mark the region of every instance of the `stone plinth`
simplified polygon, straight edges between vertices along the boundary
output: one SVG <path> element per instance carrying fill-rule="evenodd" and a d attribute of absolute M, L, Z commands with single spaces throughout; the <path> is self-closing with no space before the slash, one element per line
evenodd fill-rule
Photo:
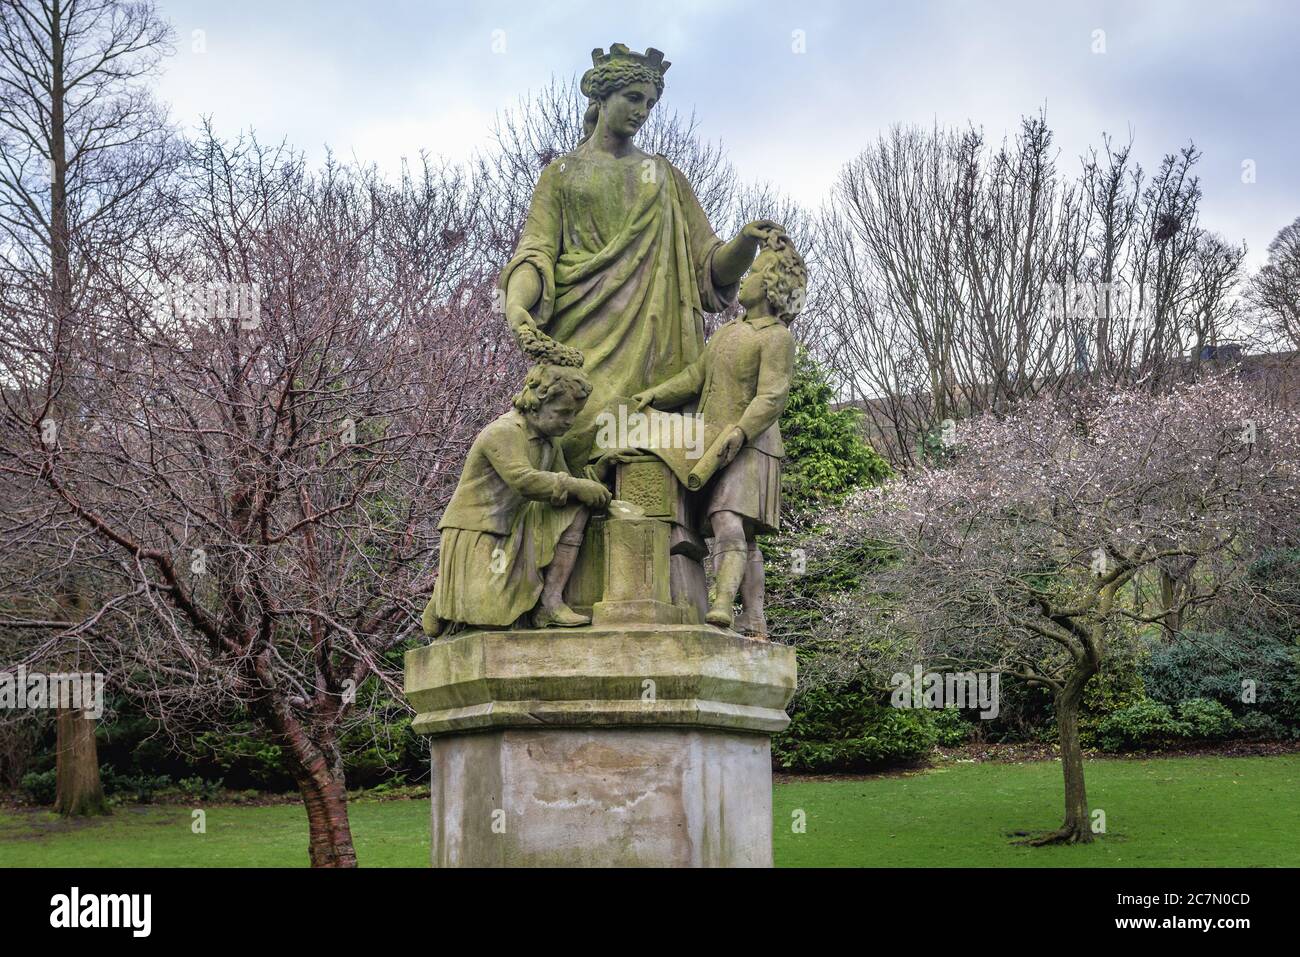
<path fill-rule="evenodd" d="M 794 691 L 796 670 L 792 648 L 746 639 L 706 625 L 659 626 L 471 633 L 407 653 L 405 690 L 416 712 L 415 731 L 431 736 L 434 866 L 771 866 L 771 782 L 769 736 L 789 724 L 784 709 Z"/>

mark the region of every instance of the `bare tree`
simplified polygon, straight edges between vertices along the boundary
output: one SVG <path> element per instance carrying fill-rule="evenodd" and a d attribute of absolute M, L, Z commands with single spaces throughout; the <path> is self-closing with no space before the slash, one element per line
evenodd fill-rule
<path fill-rule="evenodd" d="M 1026 119 L 1017 138 L 990 152 L 980 134 L 896 127 L 844 168 L 822 217 L 830 359 L 855 399 L 861 395 L 884 452 L 902 465 L 914 461 L 918 436 L 949 417 L 1005 405 L 1009 400 L 1031 395 L 1054 377 L 1069 347 L 1061 321 L 1052 321 L 1045 288 L 1059 272 L 1061 238 L 1072 221 L 1073 195 L 1058 188 L 1049 130 L 1042 119 Z"/>
<path fill-rule="evenodd" d="M 1268 246 L 1268 260 L 1252 280 L 1249 292 L 1250 301 L 1264 314 L 1267 332 L 1290 349 L 1300 350 L 1300 216 L 1281 230 Z"/>
<path fill-rule="evenodd" d="M 1247 250 L 1245 245 L 1233 245 L 1217 234 L 1205 232 L 1199 236 L 1190 268 L 1187 318 L 1187 352 L 1199 362 L 1204 358 L 1206 350 L 1229 344 L 1229 340 L 1250 338 L 1251 332 L 1243 325 L 1245 318 L 1240 297 L 1236 294 L 1243 275 L 1243 264 Z"/>
<path fill-rule="evenodd" d="M 520 362 L 482 288 L 462 281 L 477 208 L 461 172 L 424 165 L 392 186 L 368 171 L 329 163 L 311 174 L 300 156 L 248 140 L 224 145 L 209 134 L 192 146 L 169 197 L 173 218 L 147 244 L 159 285 L 154 298 L 122 293 L 119 312 L 94 317 L 111 335 L 75 356 L 82 415 L 61 423 L 57 444 L 41 444 L 32 423 L 44 413 L 39 382 L 12 400 L 4 432 L 25 439 L 6 448 L 6 473 L 45 490 L 50 509 L 65 509 L 102 549 L 110 597 L 75 628 L 102 624 L 93 646 L 106 671 L 159 720 L 185 723 L 238 705 L 280 746 L 307 808 L 313 866 L 355 865 L 338 735 L 369 679 L 400 695 L 400 682 L 383 655 L 415 635 L 419 611 L 431 588 L 437 519 L 476 429 L 504 406 Z"/>
<path fill-rule="evenodd" d="M 823 351 L 853 401 L 865 407 L 880 449 L 896 464 L 912 466 L 944 421 L 1012 406 L 1044 392 L 1062 393 L 1086 384 L 1157 389 L 1188 376 L 1201 347 L 1215 342 L 1241 318 L 1233 300 L 1245 249 L 1206 235 L 1199 225 L 1200 188 L 1192 171 L 1200 155 L 1193 146 L 1165 157 L 1149 181 L 1131 158 L 1131 145 L 1089 152 L 1077 181 L 1069 182 L 1057 172 L 1050 130 L 1042 116 L 1024 119 L 1016 137 L 991 150 L 979 133 L 896 127 L 844 168 L 821 218 L 825 290 L 822 294 Z"/>
<path fill-rule="evenodd" d="M 0 342 L 6 348 L 22 349 L 33 333 L 52 345 L 40 358 L 24 355 L 48 371 L 45 411 L 65 420 L 76 415 L 82 399 L 71 386 L 72 335 L 96 339 L 100 330 L 82 319 L 104 297 L 101 250 L 110 249 L 118 263 L 136 236 L 149 227 L 154 209 L 147 201 L 149 187 L 164 173 L 172 158 L 165 115 L 139 81 L 153 73 L 170 42 L 170 31 L 149 3 L 124 3 L 117 0 L 3 0 L 0 4 L 0 287 L 4 308 L 24 326 Z M 93 723 L 74 708 L 61 708 L 58 719 L 58 810 L 64 814 L 98 813 L 106 809 L 99 780 Z M 91 599 L 76 569 L 67 569 L 56 597 L 75 618 Z M 70 638 L 58 660 L 74 660 L 80 652 L 76 634 Z M 21 375 L 4 383 L 7 387 L 27 380 Z"/>
<path fill-rule="evenodd" d="M 1143 192 L 1128 285 L 1131 308 L 1125 328 L 1127 335 L 1110 379 L 1123 383 L 1136 380 L 1157 383 L 1171 373 L 1172 359 L 1181 360 L 1183 356 L 1185 315 L 1191 292 L 1191 273 L 1201 236 L 1198 223 L 1201 192 L 1197 178 L 1191 172 L 1201 155 L 1192 144 L 1176 153 L 1166 155 Z"/>

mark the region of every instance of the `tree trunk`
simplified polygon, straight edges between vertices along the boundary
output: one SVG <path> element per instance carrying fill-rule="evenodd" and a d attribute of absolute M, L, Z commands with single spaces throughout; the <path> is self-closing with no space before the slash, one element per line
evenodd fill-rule
<path fill-rule="evenodd" d="M 69 320 L 72 309 L 72 282 L 67 184 L 65 53 L 62 4 L 55 0 L 49 9 L 51 70 L 49 143 L 50 213 L 48 238 L 50 257 L 50 307 L 57 341 L 68 334 L 64 324 Z M 56 810 L 65 817 L 108 813 L 100 781 L 94 720 L 85 717 L 80 709 L 59 708 L 57 716 Z M 75 399 L 61 398 L 55 407 L 63 429 L 77 408 Z M 79 610 L 82 605 L 78 583 L 73 582 L 69 606 Z"/>
<path fill-rule="evenodd" d="M 1166 640 L 1172 640 L 1181 629 L 1182 624 L 1180 610 L 1179 581 L 1164 568 L 1160 568 L 1159 573 L 1162 607 L 1166 632 L 1164 636 Z"/>
<path fill-rule="evenodd" d="M 1093 839 L 1085 785 L 1083 756 L 1079 735 L 1079 719 L 1085 686 L 1098 669 L 1097 664 L 1088 658 L 1074 666 L 1056 697 L 1055 707 L 1064 780 L 1065 818 L 1060 829 L 1024 842 L 1034 846 L 1062 843 L 1090 843 Z"/>
<path fill-rule="evenodd" d="M 307 812 L 309 827 L 309 858 L 311 867 L 357 867 L 357 861 L 348 817 L 346 784 L 342 760 L 337 744 L 337 712 L 316 715 L 317 722 L 309 729 L 278 695 L 272 695 L 262 701 L 264 721 L 293 763 L 292 770 Z M 263 686 L 273 687 L 273 679 L 264 658 L 259 660 L 257 679 Z"/>
<path fill-rule="evenodd" d="M 357 861 L 348 819 L 346 786 L 341 766 L 326 767 L 322 761 L 318 766 L 298 776 L 298 785 L 304 801 L 309 821 L 309 854 L 312 867 L 357 867 Z"/>
<path fill-rule="evenodd" d="M 72 280 L 69 218 L 67 192 L 67 171 L 65 63 L 65 39 L 62 32 L 62 6 L 59 0 L 54 0 L 50 13 L 51 43 L 50 52 L 51 62 L 49 149 L 51 187 L 49 233 L 51 296 L 50 307 L 58 332 L 63 334 L 62 325 L 70 316 L 72 303 Z"/>
<path fill-rule="evenodd" d="M 109 810 L 102 789 L 97 749 L 96 729 L 97 721 L 76 705 L 89 703 L 84 697 L 79 701 L 73 698 L 70 687 L 64 686 L 58 700 L 49 703 L 56 706 L 56 811 L 65 817 L 107 814 Z M 58 600 L 59 609 L 72 621 L 83 620 L 87 614 L 84 581 L 74 573 L 66 581 Z M 79 650 L 64 654 L 59 661 L 59 671 L 64 674 L 77 674 L 81 672 Z M 93 686 L 83 680 L 80 691 L 86 695 Z"/>
<path fill-rule="evenodd" d="M 81 709 L 59 708 L 57 714 L 56 794 L 55 809 L 62 816 L 86 816 L 109 813 L 100 780 L 95 732 L 96 722 L 85 716 Z"/>

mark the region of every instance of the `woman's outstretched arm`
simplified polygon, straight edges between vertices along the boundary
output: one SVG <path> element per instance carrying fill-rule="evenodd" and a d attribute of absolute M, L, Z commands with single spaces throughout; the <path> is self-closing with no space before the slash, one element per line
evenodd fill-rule
<path fill-rule="evenodd" d="M 752 264 L 757 255 L 760 244 L 770 231 L 781 228 L 771 220 L 755 220 L 742 228 L 733 239 L 719 247 L 713 257 L 712 264 L 713 280 L 718 286 L 727 286 L 739 281 Z"/>

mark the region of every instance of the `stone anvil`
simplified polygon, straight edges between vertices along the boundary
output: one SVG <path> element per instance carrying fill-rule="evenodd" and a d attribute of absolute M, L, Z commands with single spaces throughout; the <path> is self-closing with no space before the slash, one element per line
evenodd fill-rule
<path fill-rule="evenodd" d="M 592 626 L 572 629 L 473 631 L 406 653 L 406 694 L 417 713 L 413 729 L 431 738 L 433 866 L 772 866 L 770 735 L 787 727 L 786 707 L 796 686 L 794 649 L 702 623 L 707 602 L 703 543 L 692 529 L 688 498 L 670 469 L 653 456 L 636 456 L 616 465 L 615 501 L 607 515 L 590 521 L 579 562 L 565 595 L 570 607 L 593 615 Z"/>

